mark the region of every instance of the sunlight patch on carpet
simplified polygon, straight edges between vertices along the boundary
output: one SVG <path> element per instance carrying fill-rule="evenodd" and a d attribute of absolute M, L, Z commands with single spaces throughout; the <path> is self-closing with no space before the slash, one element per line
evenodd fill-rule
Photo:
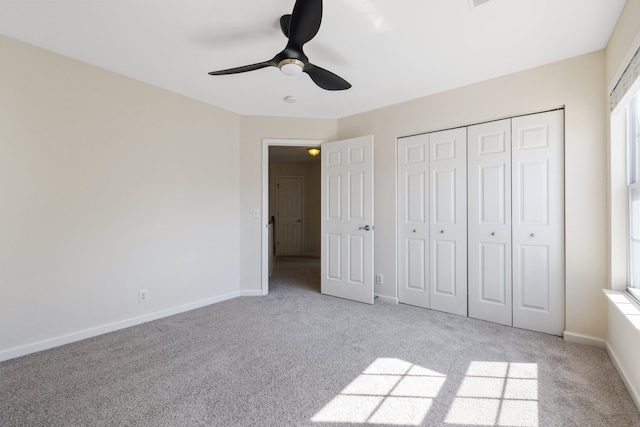
<path fill-rule="evenodd" d="M 310 420 L 319 423 L 341 423 L 410 426 L 423 424 L 447 380 L 447 375 L 395 358 L 378 358 L 348 385 Z M 538 427 L 538 367 L 536 363 L 521 363 L 473 361 L 469 366 L 446 415 L 444 423 L 487 426 Z"/>
<path fill-rule="evenodd" d="M 538 427 L 538 368 L 536 363 L 478 362 L 472 362 L 469 367 L 444 422 L 452 424 L 470 424 L 482 426 L 489 425 L 523 427 Z"/>
<path fill-rule="evenodd" d="M 446 380 L 446 375 L 428 369 L 399 359 L 391 358 L 379 358 L 368 367 L 312 418 L 312 422 L 345 423 L 359 423 L 391 425 L 421 425 Z"/>

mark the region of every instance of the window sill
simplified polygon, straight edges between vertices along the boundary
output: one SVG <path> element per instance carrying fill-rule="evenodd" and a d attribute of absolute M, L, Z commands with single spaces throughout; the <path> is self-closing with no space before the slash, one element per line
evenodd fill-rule
<path fill-rule="evenodd" d="M 612 304 L 613 307 L 617 308 L 636 329 L 636 330 L 640 331 L 640 307 L 633 297 L 626 292 L 614 291 L 605 289 L 604 292 L 607 297 Z"/>
<path fill-rule="evenodd" d="M 631 288 L 627 288 L 627 291 L 630 295 L 632 299 L 636 304 L 636 305 L 640 303 L 640 289 Z"/>

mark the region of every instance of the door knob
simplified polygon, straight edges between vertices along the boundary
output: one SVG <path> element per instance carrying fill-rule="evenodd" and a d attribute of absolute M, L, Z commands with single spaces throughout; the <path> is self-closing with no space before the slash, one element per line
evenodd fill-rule
<path fill-rule="evenodd" d="M 363 226 L 359 227 L 359 230 L 363 230 L 368 231 L 372 228 L 368 225 Z"/>

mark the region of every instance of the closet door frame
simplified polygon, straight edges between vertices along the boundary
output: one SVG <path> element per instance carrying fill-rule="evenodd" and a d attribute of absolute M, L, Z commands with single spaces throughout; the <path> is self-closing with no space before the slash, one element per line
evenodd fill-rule
<path fill-rule="evenodd" d="M 531 330 L 562 336 L 565 327 L 564 156 L 564 108 L 437 132 L 425 133 L 419 137 L 429 137 L 429 178 L 424 181 L 429 189 L 427 207 L 429 214 L 428 248 L 424 255 L 428 256 L 429 296 L 416 305 Z M 464 146 L 455 151 L 465 152 L 464 172 L 456 175 L 456 199 L 464 192 L 464 200 L 454 203 L 456 207 L 464 207 L 464 242 L 456 243 L 455 270 L 448 264 L 449 272 L 455 271 L 456 279 L 455 293 L 449 280 L 447 289 L 439 288 L 439 272 L 443 271 L 437 256 L 443 253 L 442 248 L 454 240 L 442 238 L 452 234 L 445 226 L 447 222 L 438 217 L 443 199 L 437 195 L 438 181 L 444 182 L 438 174 L 447 170 L 437 165 L 437 160 L 445 160 L 436 153 L 440 137 L 451 131 L 465 131 Z M 509 144 L 505 135 L 505 147 L 510 146 L 511 153 L 494 162 L 494 178 L 504 175 L 504 220 L 482 221 L 478 220 L 482 207 L 480 190 L 473 194 L 468 190 L 479 185 L 481 164 L 471 150 L 478 149 L 469 133 L 476 127 L 507 121 L 511 127 Z M 408 193 L 402 194 L 400 157 L 401 137 L 398 141 L 398 278 L 399 302 L 404 303 L 401 287 L 406 280 L 408 270 L 400 272 L 406 262 L 402 248 L 409 238 L 407 224 L 401 224 L 401 203 L 407 204 Z M 439 297 L 454 293 L 458 296 L 465 294 L 464 309 L 439 306 Z M 494 248 L 493 257 L 502 260 L 488 273 L 487 248 Z M 476 302 L 486 302 L 493 300 L 493 310 L 486 308 L 478 310 Z M 464 246 L 464 262 L 458 263 L 457 246 Z M 464 190 L 457 190 L 460 176 L 464 176 Z M 493 281 L 493 289 L 487 286 L 488 279 Z M 448 222 L 462 224 L 457 220 Z M 458 279 L 462 279 L 458 288 Z"/>

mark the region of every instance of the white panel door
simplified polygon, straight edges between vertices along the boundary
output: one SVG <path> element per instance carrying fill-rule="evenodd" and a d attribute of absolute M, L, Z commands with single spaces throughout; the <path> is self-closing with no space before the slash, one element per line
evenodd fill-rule
<path fill-rule="evenodd" d="M 398 292 L 399 302 L 429 309 L 429 134 L 408 137 L 398 139 Z"/>
<path fill-rule="evenodd" d="M 564 154 L 564 111 L 553 111 L 512 119 L 512 130 L 513 244 L 513 326 L 562 336 L 564 328 L 564 184 L 563 174 Z"/>
<path fill-rule="evenodd" d="M 276 225 L 277 235 L 276 254 L 282 256 L 302 255 L 302 220 L 303 198 L 303 177 L 277 177 L 277 209 L 278 221 Z"/>
<path fill-rule="evenodd" d="M 322 215 L 321 272 L 321 293 L 366 303 L 373 304 L 373 243 L 374 239 L 373 224 L 373 135 L 346 140 L 322 144 L 322 164 L 321 168 L 322 180 L 322 200 L 321 205 Z"/>
<path fill-rule="evenodd" d="M 507 119 L 468 127 L 468 257 L 469 317 L 476 318 L 506 325 L 512 325 L 511 237 L 511 120 Z"/>
<path fill-rule="evenodd" d="M 466 145 L 467 128 L 459 128 L 429 134 L 430 142 L 430 267 L 430 308 L 460 315 L 467 316 L 467 242 Z"/>

